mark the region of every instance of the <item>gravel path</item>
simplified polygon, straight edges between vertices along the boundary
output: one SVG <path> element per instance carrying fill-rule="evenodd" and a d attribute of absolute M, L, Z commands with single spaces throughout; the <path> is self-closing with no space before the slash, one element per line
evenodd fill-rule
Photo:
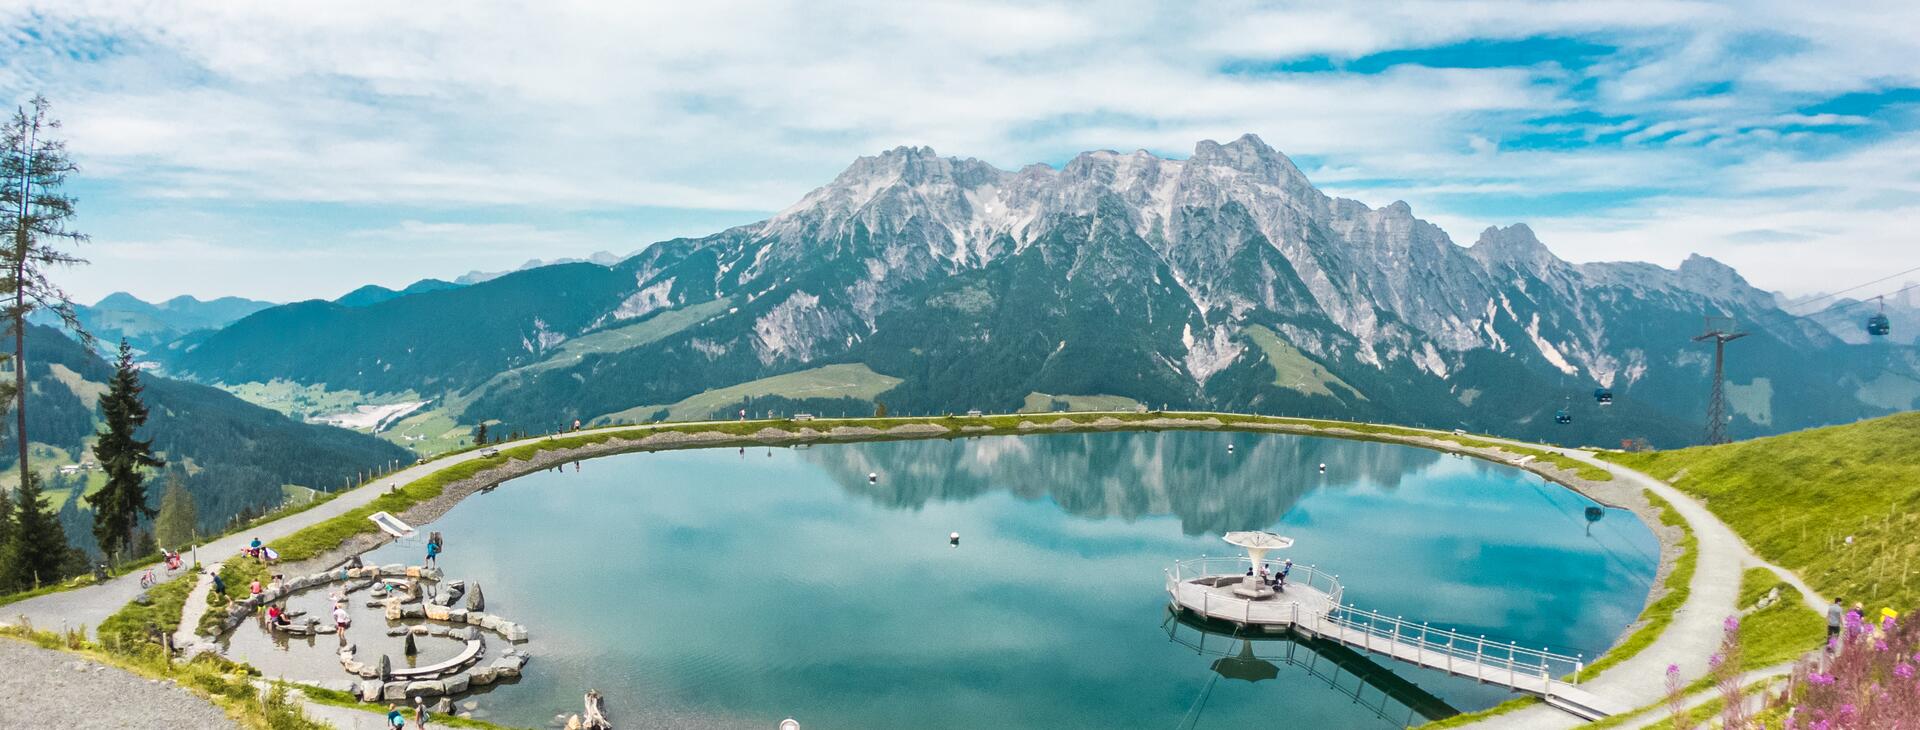
<path fill-rule="evenodd" d="M 236 728 L 236 724 L 209 701 L 170 682 L 148 679 L 115 667 L 103 665 L 76 655 L 45 649 L 7 637 L 0 639 L 0 707 L 0 729 L 93 728 L 120 730 L 173 730 L 179 728 Z"/>
<path fill-rule="evenodd" d="M 1738 612 L 1738 590 L 1746 567 L 1765 567 L 1785 576 L 1793 575 L 1759 557 L 1703 504 L 1674 487 L 1635 470 L 1607 462 L 1581 450 L 1520 444 L 1545 449 L 1609 470 L 1616 479 L 1649 490 L 1670 503 L 1688 525 L 1697 541 L 1697 567 L 1686 602 L 1675 612 L 1673 621 L 1658 638 L 1634 657 L 1581 684 L 1583 688 L 1628 709 L 1661 702 L 1665 695 L 1665 671 L 1669 664 L 1678 665 L 1684 683 L 1707 674 L 1708 660 L 1718 649 L 1724 620 Z M 1571 728 L 1581 724 L 1575 718 L 1551 707 L 1536 706 L 1487 719 L 1469 727 L 1479 728 Z M 1809 607 L 1821 606 L 1824 602 L 1796 577 L 1792 582 Z"/>

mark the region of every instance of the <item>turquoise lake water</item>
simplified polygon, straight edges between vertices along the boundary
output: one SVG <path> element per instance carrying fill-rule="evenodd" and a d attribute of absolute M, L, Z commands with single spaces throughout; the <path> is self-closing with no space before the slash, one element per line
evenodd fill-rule
<path fill-rule="evenodd" d="M 542 727 L 559 712 L 577 712 L 584 689 L 601 689 L 621 726 L 770 728 L 789 715 L 811 728 L 1241 728 L 1249 726 L 1391 728 L 1498 703 L 1512 695 L 1500 689 L 1342 650 L 1281 640 L 1243 642 L 1169 619 L 1163 572 L 1175 559 L 1235 553 L 1219 536 L 1229 530 L 1271 529 L 1298 540 L 1284 556 L 1340 574 L 1349 603 L 1489 637 L 1594 657 L 1609 645 L 1640 610 L 1657 564 L 1658 541 L 1633 515 L 1611 509 L 1590 523 L 1586 498 L 1519 470 L 1409 447 L 1284 435 L 1168 432 L 1076 434 L 642 453 L 606 457 L 520 478 L 471 497 L 427 528 L 445 533 L 447 573 L 483 584 L 491 611 L 526 624 L 532 633 L 525 679 L 478 697 L 484 717 Z M 395 544 L 374 552 L 376 562 L 418 562 L 417 546 Z M 398 653 L 389 640 L 366 631 L 360 651 Z"/>

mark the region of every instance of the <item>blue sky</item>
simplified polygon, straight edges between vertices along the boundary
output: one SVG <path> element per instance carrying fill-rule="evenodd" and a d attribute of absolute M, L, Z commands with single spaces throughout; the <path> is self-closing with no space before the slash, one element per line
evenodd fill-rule
<path fill-rule="evenodd" d="M 708 233 L 781 210 L 859 156 L 906 143 L 1013 168 L 1103 147 L 1187 156 L 1196 141 L 1254 133 L 1291 156 L 1324 191 L 1379 206 L 1403 199 L 1466 245 L 1486 226 L 1527 221 L 1555 252 L 1574 261 L 1636 259 L 1672 265 L 1694 251 L 1732 263 L 1758 285 L 1798 293 L 1848 285 L 1920 264 L 1920 63 L 1920 4 L 1908 3 L 1175 3 L 724 2 L 617 9 L 565 2 L 273 4 L 0 0 L 0 101 L 50 96 L 84 172 L 75 182 L 93 264 L 61 277 L 81 300 L 124 289 L 145 297 L 239 295 L 278 300 L 335 296 L 366 282 L 392 285 L 604 250 L 625 254 L 667 237 Z"/>

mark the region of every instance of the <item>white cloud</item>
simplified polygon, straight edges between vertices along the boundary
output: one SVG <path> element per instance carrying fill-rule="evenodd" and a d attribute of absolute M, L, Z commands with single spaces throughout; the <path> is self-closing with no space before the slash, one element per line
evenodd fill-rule
<path fill-rule="evenodd" d="M 1814 4 L 1773 0 L 1736 7 L 1701 2 L 1427 2 L 1303 4 L 849 2 L 553 3 L 239 3 L 186 0 L 138 5 L 102 0 L 1 3 L 0 55 L 0 98 L 42 90 L 55 98 L 86 172 L 132 198 L 87 201 L 102 206 L 271 202 L 386 206 L 425 221 L 466 209 L 602 211 L 648 206 L 718 210 L 780 210 L 859 155 L 898 144 L 922 144 L 1012 167 L 1099 147 L 1185 154 L 1196 140 L 1255 132 L 1284 151 L 1323 162 L 1308 173 L 1332 191 L 1378 204 L 1403 197 L 1434 220 L 1477 225 L 1483 216 L 1456 209 L 1466 195 L 1523 207 L 1531 197 L 1657 187 L 1663 195 L 1604 214 L 1550 210 L 1510 217 L 1535 221 L 1561 254 L 1584 259 L 1642 250 L 1658 261 L 1762 226 L 1744 217 L 1779 205 L 1756 199 L 1766 180 L 1789 174 L 1804 193 L 1808 208 L 1776 223 L 1796 231 L 1849 230 L 1851 246 L 1890 246 L 1903 225 L 1880 211 L 1902 209 L 1898 184 L 1869 199 L 1846 176 L 1902 172 L 1857 161 L 1826 164 L 1822 135 L 1871 125 L 1861 116 L 1798 111 L 1828 95 L 1920 82 L 1911 30 L 1920 20 L 1915 3 Z M 1538 37 L 1575 37 L 1623 49 L 1584 70 L 1553 63 L 1486 69 L 1395 68 L 1383 73 L 1225 74 L 1223 65 Z M 527 229 L 521 258 L 632 248 L 545 222 Z M 1773 262 L 1751 235 L 1718 251 L 1769 287 L 1820 285 Z M 1582 148 L 1512 149 L 1508 141 L 1555 131 L 1600 144 Z M 453 232 L 437 239 L 417 229 L 409 242 L 456 256 Z M 275 245 L 229 233 L 218 242 L 233 250 Z M 515 246 L 512 229 L 491 228 L 501 249 Z M 1590 111 L 1587 122 L 1528 120 Z M 365 228 L 343 221 L 334 236 Z"/>

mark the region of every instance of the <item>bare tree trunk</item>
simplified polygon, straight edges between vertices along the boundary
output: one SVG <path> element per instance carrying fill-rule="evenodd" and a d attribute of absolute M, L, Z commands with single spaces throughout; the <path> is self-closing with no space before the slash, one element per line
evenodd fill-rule
<path fill-rule="evenodd" d="M 38 121 L 36 116 L 36 127 L 25 135 L 23 154 L 26 160 L 20 181 L 21 193 L 16 221 L 14 274 L 15 298 L 11 321 L 15 336 L 14 361 L 16 377 L 16 419 L 19 468 L 22 488 L 27 484 L 30 472 L 26 409 L 27 398 L 26 361 L 24 356 L 25 298 L 26 283 L 24 277 L 29 247 L 29 214 L 31 210 L 34 148 Z"/>
<path fill-rule="evenodd" d="M 30 469 L 28 461 L 29 451 L 26 429 L 27 424 L 26 415 L 27 385 L 25 379 L 24 336 L 24 318 L 18 318 L 13 323 L 15 332 L 14 359 L 16 378 L 16 439 L 18 443 L 18 456 L 21 485 L 27 484 Z M 24 295 L 17 289 L 15 306 L 17 312 Z"/>
<path fill-rule="evenodd" d="M 12 321 L 15 337 L 13 359 L 16 378 L 16 439 L 18 443 L 18 456 L 21 485 L 25 486 L 30 472 L 26 409 L 28 387 L 25 376 L 26 366 L 24 355 L 24 276 L 26 240 L 26 216 L 23 208 L 15 235 L 16 260 L 14 266 L 15 296 Z M 23 181 L 23 189 L 30 183 Z"/>

